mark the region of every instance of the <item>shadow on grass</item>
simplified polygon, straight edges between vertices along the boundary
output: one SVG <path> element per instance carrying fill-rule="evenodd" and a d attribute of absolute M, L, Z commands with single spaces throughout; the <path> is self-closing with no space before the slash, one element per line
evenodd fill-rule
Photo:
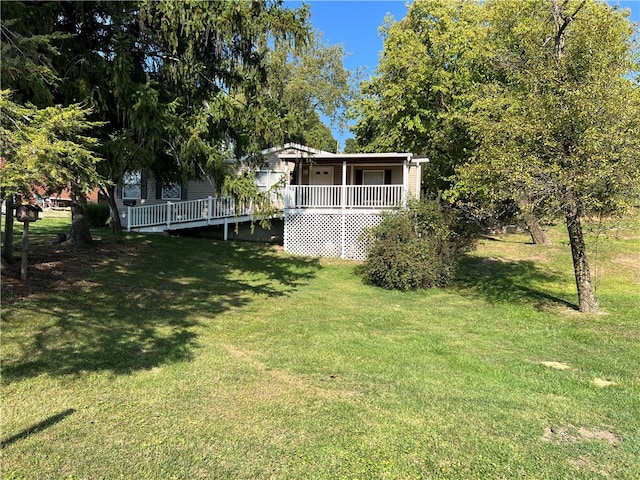
<path fill-rule="evenodd" d="M 552 289 L 552 284 L 566 281 L 564 277 L 552 271 L 542 269 L 535 263 L 531 261 L 509 261 L 493 258 L 480 258 L 466 255 L 460 263 L 455 285 L 456 287 L 484 298 L 491 303 L 504 303 L 529 304 L 540 310 L 553 306 L 561 306 L 576 309 L 576 305 L 559 296 L 549 293 Z"/>
<path fill-rule="evenodd" d="M 75 409 L 68 409 L 60 413 L 52 416 L 36 424 L 32 425 L 20 432 L 6 439 L 0 440 L 0 448 L 4 448 L 31 435 L 44 430 L 58 423 L 75 412 Z"/>
<path fill-rule="evenodd" d="M 4 305 L 3 326 L 3 379 L 5 383 L 42 374 L 65 375 L 107 370 L 119 375 L 157 367 L 163 364 L 190 360 L 198 346 L 199 329 L 217 321 L 227 312 L 250 304 L 258 296 L 285 297 L 312 278 L 321 266 L 317 260 L 279 255 L 271 249 L 257 245 L 155 236 L 140 236 L 119 244 L 101 245 L 89 252 L 68 252 L 67 259 L 41 250 L 31 255 L 37 263 L 33 277 L 46 284 L 41 289 L 22 297 L 14 295 L 9 305 Z"/>

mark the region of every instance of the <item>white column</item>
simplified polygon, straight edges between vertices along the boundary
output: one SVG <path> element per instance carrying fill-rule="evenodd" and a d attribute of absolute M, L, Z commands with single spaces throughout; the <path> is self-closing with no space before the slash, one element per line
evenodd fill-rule
<path fill-rule="evenodd" d="M 346 177 L 347 169 L 346 160 L 344 160 L 342 167 L 341 208 L 341 258 L 346 258 L 346 219 L 345 215 L 346 201 Z"/>
<path fill-rule="evenodd" d="M 410 157 L 408 157 L 404 160 L 403 165 L 403 196 L 402 201 L 403 207 L 406 207 L 407 203 L 408 187 L 408 162 L 410 161 Z"/>
<path fill-rule="evenodd" d="M 346 179 L 347 169 L 346 160 L 343 161 L 342 170 L 342 176 L 341 197 L 341 208 L 344 209 L 346 208 Z"/>

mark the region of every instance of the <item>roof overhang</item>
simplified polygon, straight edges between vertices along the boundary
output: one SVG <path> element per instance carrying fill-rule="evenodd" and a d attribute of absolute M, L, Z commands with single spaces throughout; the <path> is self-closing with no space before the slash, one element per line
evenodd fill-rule
<path fill-rule="evenodd" d="M 307 156 L 302 156 L 294 154 L 282 154 L 278 157 L 282 159 L 294 161 L 298 160 L 309 161 L 314 163 L 331 164 L 340 164 L 344 162 L 351 164 L 364 164 L 377 163 L 381 164 L 398 163 L 402 163 L 406 161 L 411 161 L 412 153 L 399 153 L 393 152 L 391 153 L 369 153 L 347 154 L 335 154 L 331 153 L 325 154 L 318 154 Z"/>

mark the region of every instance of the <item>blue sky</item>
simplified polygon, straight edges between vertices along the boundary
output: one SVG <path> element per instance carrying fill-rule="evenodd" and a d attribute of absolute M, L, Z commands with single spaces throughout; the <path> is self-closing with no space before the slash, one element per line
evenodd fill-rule
<path fill-rule="evenodd" d="M 378 55 L 383 45 L 378 30 L 383 23 L 386 15 L 390 14 L 398 21 L 405 16 L 407 9 L 405 0 L 306 0 L 306 4 L 310 5 L 312 17 L 311 22 L 319 31 L 323 32 L 323 40 L 332 44 L 342 44 L 347 55 L 344 66 L 351 71 L 360 68 L 365 68 L 365 76 L 373 74 L 378 62 Z M 640 22 L 640 0 L 630 1 L 609 2 L 631 10 L 631 19 L 636 22 Z M 344 139 L 353 136 L 349 131 L 341 132 L 334 130 L 334 134 L 344 148 Z M 303 3 L 299 1 L 286 1 L 285 5 L 295 9 Z"/>

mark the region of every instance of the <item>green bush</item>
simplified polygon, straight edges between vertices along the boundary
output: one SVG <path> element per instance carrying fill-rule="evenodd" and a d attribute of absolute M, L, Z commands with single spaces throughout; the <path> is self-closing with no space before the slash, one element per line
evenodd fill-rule
<path fill-rule="evenodd" d="M 367 232 L 368 256 L 361 269 L 365 283 L 390 289 L 404 290 L 448 285 L 453 278 L 459 260 L 463 254 L 472 248 L 477 237 L 477 228 L 467 220 L 461 212 L 436 200 L 412 202 L 407 209 L 386 214 L 381 224 Z"/>
<path fill-rule="evenodd" d="M 92 228 L 100 228 L 105 227 L 109 218 L 110 214 L 110 210 L 109 205 L 105 203 L 101 203 L 93 204 L 89 203 L 91 204 L 87 204 L 87 210 L 89 225 Z"/>

